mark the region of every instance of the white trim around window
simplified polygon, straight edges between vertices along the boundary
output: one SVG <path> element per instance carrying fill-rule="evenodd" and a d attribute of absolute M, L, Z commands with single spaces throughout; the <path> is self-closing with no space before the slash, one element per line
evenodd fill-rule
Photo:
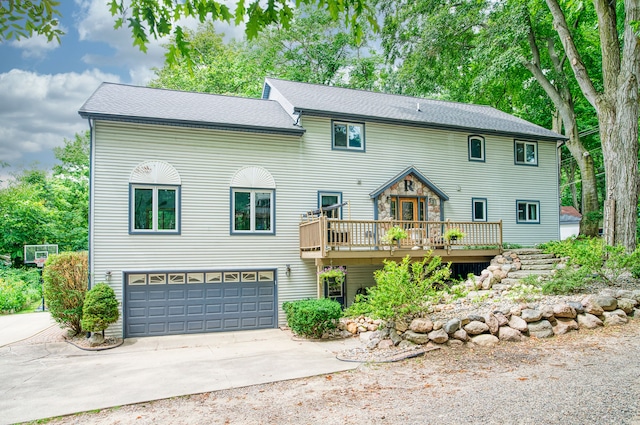
<path fill-rule="evenodd" d="M 538 166 L 538 146 L 537 142 L 528 141 L 520 140 L 514 140 L 514 161 L 516 165 Z"/>
<path fill-rule="evenodd" d="M 275 234 L 275 190 L 269 189 L 257 189 L 233 188 L 231 191 L 231 234 L 267 234 L 271 235 Z"/>
<path fill-rule="evenodd" d="M 477 222 L 487 222 L 487 198 L 472 198 L 472 221 Z"/>
<path fill-rule="evenodd" d="M 130 197 L 129 230 L 129 234 L 180 234 L 180 186 L 134 184 L 130 184 Z"/>
<path fill-rule="evenodd" d="M 365 151 L 365 128 L 364 123 L 357 123 L 337 121 L 332 121 L 332 149 L 337 150 Z"/>
<path fill-rule="evenodd" d="M 485 162 L 485 140 L 483 136 L 476 135 L 468 136 L 468 160 L 470 161 Z"/>
<path fill-rule="evenodd" d="M 540 224 L 540 201 L 522 200 L 516 200 L 516 219 L 517 223 L 524 224 Z"/>

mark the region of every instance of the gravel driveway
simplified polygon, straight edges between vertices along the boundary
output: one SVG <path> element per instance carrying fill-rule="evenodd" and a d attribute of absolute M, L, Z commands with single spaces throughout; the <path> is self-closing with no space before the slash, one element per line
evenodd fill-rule
<path fill-rule="evenodd" d="M 547 340 L 530 340 L 520 343 L 502 343 L 494 349 L 468 348 L 446 348 L 428 353 L 422 357 L 389 364 L 364 364 L 355 371 L 157 401 L 55 419 L 49 424 L 289 424 L 564 424 L 640 424 L 640 319 L 636 318 L 623 327 L 574 332 Z"/>

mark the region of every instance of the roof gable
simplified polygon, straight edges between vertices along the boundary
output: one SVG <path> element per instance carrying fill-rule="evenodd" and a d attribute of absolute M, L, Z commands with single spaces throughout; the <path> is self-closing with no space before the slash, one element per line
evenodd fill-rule
<path fill-rule="evenodd" d="M 557 141 L 567 139 L 564 136 L 489 106 L 468 104 L 358 90 L 339 87 L 296 82 L 271 78 L 265 78 L 265 94 L 276 89 L 294 108 L 294 112 L 310 115 L 342 118 L 363 121 L 375 121 L 398 124 L 489 134 L 496 134 L 531 139 Z"/>
<path fill-rule="evenodd" d="M 369 194 L 371 198 L 376 198 L 391 186 L 410 175 L 414 175 L 422 184 L 426 186 L 440 198 L 445 201 L 449 200 L 448 195 L 441 189 L 427 178 L 418 170 L 414 166 L 410 166 L 379 187 L 379 188 Z"/>

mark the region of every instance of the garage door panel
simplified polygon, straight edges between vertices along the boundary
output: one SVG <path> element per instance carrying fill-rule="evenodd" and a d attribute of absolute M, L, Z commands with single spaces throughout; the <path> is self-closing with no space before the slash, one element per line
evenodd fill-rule
<path fill-rule="evenodd" d="M 220 282 L 180 284 L 137 285 L 125 286 L 125 332 L 127 337 L 190 333 L 229 331 L 252 329 L 272 328 L 276 326 L 275 282 Z"/>

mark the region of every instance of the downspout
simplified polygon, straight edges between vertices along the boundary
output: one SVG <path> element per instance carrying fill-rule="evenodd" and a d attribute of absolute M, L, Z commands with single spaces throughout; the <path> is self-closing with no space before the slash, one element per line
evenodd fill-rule
<path fill-rule="evenodd" d="M 88 273 L 88 289 L 92 289 L 92 279 L 94 267 L 92 251 L 93 243 L 93 216 L 94 204 L 93 206 L 94 198 L 94 176 L 95 172 L 94 169 L 95 137 L 94 126 L 95 124 L 91 118 L 88 118 L 88 122 L 90 129 L 90 162 L 89 191 L 88 222 L 88 264 L 89 268 Z"/>

